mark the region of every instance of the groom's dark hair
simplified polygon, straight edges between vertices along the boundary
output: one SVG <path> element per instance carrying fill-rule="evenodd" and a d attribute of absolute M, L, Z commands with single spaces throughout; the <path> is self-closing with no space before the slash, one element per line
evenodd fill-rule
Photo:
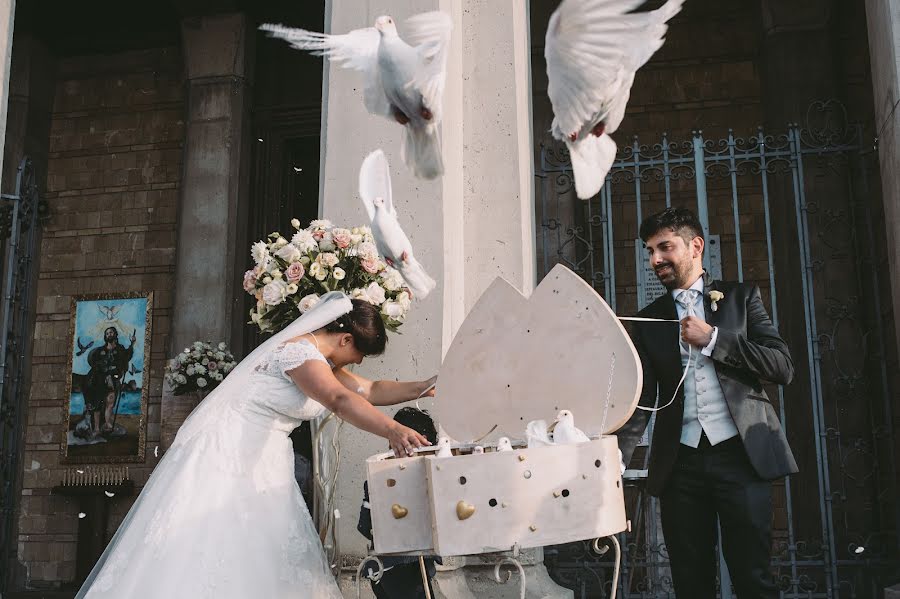
<path fill-rule="evenodd" d="M 437 432 L 433 421 L 427 411 L 418 409 L 413 407 L 403 407 L 394 415 L 394 420 L 403 425 L 414 430 L 425 437 L 432 445 L 437 444 Z"/>
<path fill-rule="evenodd" d="M 345 314 L 325 327 L 328 332 L 348 333 L 352 335 L 356 347 L 364 356 L 379 355 L 384 352 L 387 341 L 386 330 L 378 307 L 366 301 L 358 299 L 351 299 L 353 307 L 350 313 Z"/>
<path fill-rule="evenodd" d="M 704 238 L 703 228 L 697 217 L 690 209 L 670 207 L 648 217 L 641 223 L 639 233 L 641 239 L 645 242 L 663 229 L 669 229 L 684 239 L 687 244 L 695 237 Z"/>

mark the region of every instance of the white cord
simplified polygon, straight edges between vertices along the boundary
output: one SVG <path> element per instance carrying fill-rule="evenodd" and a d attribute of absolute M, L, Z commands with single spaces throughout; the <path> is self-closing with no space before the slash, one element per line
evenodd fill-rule
<path fill-rule="evenodd" d="M 688 356 L 683 373 L 675 389 L 672 398 L 666 404 L 661 407 L 650 407 L 636 406 L 637 409 L 650 412 L 657 412 L 670 406 L 676 399 L 678 392 L 686 377 L 691 365 L 693 347 L 689 344 L 686 344 L 688 349 Z M 635 321 L 642 322 L 673 322 L 680 323 L 679 319 L 664 319 L 641 317 L 618 317 L 619 320 Z M 681 346 L 681 339 L 679 343 Z"/>

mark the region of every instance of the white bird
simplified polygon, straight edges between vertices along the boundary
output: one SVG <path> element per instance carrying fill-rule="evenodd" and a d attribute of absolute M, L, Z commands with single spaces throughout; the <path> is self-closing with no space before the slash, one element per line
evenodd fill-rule
<path fill-rule="evenodd" d="M 436 457 L 443 458 L 452 457 L 451 444 L 451 440 L 447 437 L 440 437 L 437 441 L 437 448 Z"/>
<path fill-rule="evenodd" d="M 512 451 L 512 445 L 510 439 L 506 437 L 500 437 L 497 442 L 497 451 L 499 452 Z"/>
<path fill-rule="evenodd" d="M 561 410 L 558 414 L 555 422 L 551 426 L 553 433 L 553 441 L 557 444 L 573 444 L 586 442 L 590 441 L 589 437 L 582 431 L 575 426 L 574 416 L 570 410 Z"/>
<path fill-rule="evenodd" d="M 549 436 L 547 424 L 545 420 L 533 420 L 528 423 L 526 427 L 527 448 L 550 446 L 554 444 L 553 440 Z"/>
<path fill-rule="evenodd" d="M 343 35 L 331 35 L 265 23 L 259 27 L 271 36 L 287 40 L 292 47 L 328 57 L 341 66 L 360 71 L 365 75 L 364 104 L 370 113 L 397 121 L 406 128 L 403 146 L 404 161 L 419 178 L 434 179 L 443 173 L 439 128 L 442 118 L 442 97 L 446 80 L 446 69 L 452 22 L 446 13 L 435 11 L 416 15 L 406 21 L 407 42 L 400 38 L 394 20 L 389 16 L 378 16 L 373 27 L 355 30 Z"/>
<path fill-rule="evenodd" d="M 424 299 L 436 286 L 435 280 L 429 276 L 422 265 L 416 260 L 411 243 L 399 223 L 392 199 L 390 172 L 388 161 L 380 149 L 369 154 L 363 161 L 359 174 L 359 194 L 371 222 L 372 233 L 378 250 L 384 257 L 388 264 L 397 269 L 409 287 L 415 299 Z"/>
<path fill-rule="evenodd" d="M 617 147 L 608 134 L 615 132 L 623 119 L 635 74 L 663 44 L 667 27 L 666 22 L 679 12 L 684 0 L 669 0 L 657 10 L 646 12 L 630 12 L 643 4 L 645 0 L 564 0 L 550 18 L 545 40 L 545 54 L 548 78 L 548 94 L 553 108 L 554 118 L 551 130 L 553 137 L 566 143 L 571 157 L 577 196 L 582 199 L 589 199 L 598 193 L 615 158 Z"/>
<path fill-rule="evenodd" d="M 477 445 L 473 447 L 472 454 L 483 454 L 484 450 L 483 446 Z"/>

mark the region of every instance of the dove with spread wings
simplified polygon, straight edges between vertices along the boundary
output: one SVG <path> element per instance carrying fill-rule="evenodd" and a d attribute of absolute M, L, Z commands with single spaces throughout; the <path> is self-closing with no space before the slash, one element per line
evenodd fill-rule
<path fill-rule="evenodd" d="M 378 16 L 373 27 L 354 30 L 342 35 L 332 35 L 264 23 L 260 28 L 271 36 L 285 40 L 294 48 L 325 56 L 342 66 L 362 72 L 365 79 L 363 98 L 366 109 L 372 114 L 392 119 L 406 127 L 402 149 L 404 160 L 418 178 L 434 179 L 443 173 L 439 128 L 442 118 L 442 99 L 446 78 L 446 67 L 452 24 L 451 18 L 443 12 L 435 11 L 416 15 L 406 21 L 405 39 L 400 37 L 394 19 L 389 16 Z"/>
<path fill-rule="evenodd" d="M 571 157 L 577 197 L 588 200 L 599 192 L 616 156 L 617 146 L 609 135 L 617 130 L 624 116 L 635 74 L 663 44 L 668 20 L 680 11 L 684 0 L 669 0 L 659 9 L 646 12 L 631 12 L 643 4 L 645 0 L 564 0 L 550 18 L 545 40 L 545 52 L 548 80 L 548 92 L 554 115 L 551 131 L 553 137 L 566 143 Z"/>

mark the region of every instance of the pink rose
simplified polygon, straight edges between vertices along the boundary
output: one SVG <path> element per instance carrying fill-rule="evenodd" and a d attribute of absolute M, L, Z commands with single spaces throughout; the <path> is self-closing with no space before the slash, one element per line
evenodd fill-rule
<path fill-rule="evenodd" d="M 215 371 L 218 369 L 218 365 L 215 361 L 210 361 L 207 365 L 207 369 L 210 371 Z"/>
<path fill-rule="evenodd" d="M 324 236 L 326 231 L 320 230 L 316 230 L 311 233 L 313 237 L 316 241 L 320 241 Z"/>
<path fill-rule="evenodd" d="M 351 231 L 344 229 L 334 229 L 332 232 L 332 242 L 339 248 L 344 249 L 350 246 L 352 242 Z"/>
<path fill-rule="evenodd" d="M 362 268 L 367 272 L 373 274 L 379 272 L 379 267 L 380 265 L 378 260 L 365 259 L 361 261 Z"/>
<path fill-rule="evenodd" d="M 289 282 L 295 283 L 303 277 L 305 273 L 305 269 L 302 263 L 297 262 L 293 263 L 286 269 L 285 274 L 286 277 Z"/>
<path fill-rule="evenodd" d="M 249 270 L 244 273 L 243 287 L 245 291 L 251 294 L 254 292 L 257 280 L 257 276 L 254 270 Z"/>

